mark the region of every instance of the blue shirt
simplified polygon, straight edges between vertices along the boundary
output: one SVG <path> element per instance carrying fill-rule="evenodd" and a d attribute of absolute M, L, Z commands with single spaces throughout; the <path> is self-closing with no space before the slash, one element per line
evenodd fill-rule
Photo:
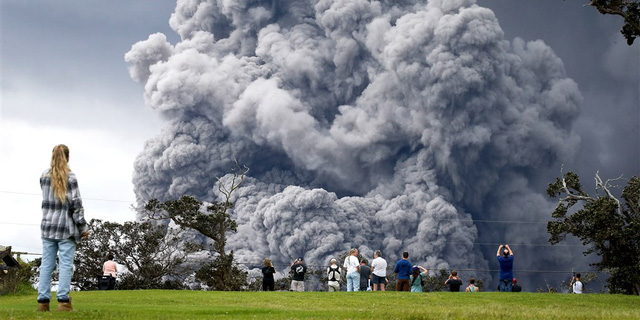
<path fill-rule="evenodd" d="M 499 280 L 509 279 L 513 279 L 513 268 L 514 256 L 512 255 L 506 258 L 502 255 L 497 257 L 500 267 L 499 276 Z"/>
<path fill-rule="evenodd" d="M 412 272 L 412 265 L 410 261 L 404 259 L 400 259 L 396 264 L 393 271 L 398 274 L 397 280 L 398 279 L 409 279 Z"/>

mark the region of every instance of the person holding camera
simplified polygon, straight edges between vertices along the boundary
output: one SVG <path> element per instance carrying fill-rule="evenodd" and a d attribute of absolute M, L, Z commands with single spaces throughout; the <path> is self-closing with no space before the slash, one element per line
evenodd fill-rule
<path fill-rule="evenodd" d="M 510 245 L 504 244 L 506 245 L 500 245 L 497 252 L 497 259 L 499 263 L 499 292 L 512 292 L 513 276 L 513 270 L 514 256 L 512 251 L 509 246 Z"/>
<path fill-rule="evenodd" d="M 462 279 L 461 281 L 457 275 L 457 271 L 456 270 L 452 270 L 452 271 L 448 278 L 445 282 L 444 284 L 449 286 L 450 292 L 459 292 L 460 288 L 463 284 Z"/>
<path fill-rule="evenodd" d="M 583 292 L 583 288 L 584 288 L 583 284 L 580 279 L 581 278 L 581 274 L 580 273 L 576 273 L 572 278 L 571 282 L 572 290 L 574 294 L 582 294 Z"/>
<path fill-rule="evenodd" d="M 305 290 L 304 280 L 305 274 L 307 270 L 307 267 L 302 257 L 297 258 L 299 259 L 294 260 L 291 266 L 291 270 L 293 274 L 291 284 L 291 291 L 295 291 L 304 292 Z"/>
<path fill-rule="evenodd" d="M 422 282 L 423 278 L 427 276 L 427 270 L 421 266 L 414 266 L 412 269 L 412 273 L 410 276 L 410 286 L 411 284 L 410 291 L 413 292 L 423 292 L 422 288 L 423 284 Z"/>

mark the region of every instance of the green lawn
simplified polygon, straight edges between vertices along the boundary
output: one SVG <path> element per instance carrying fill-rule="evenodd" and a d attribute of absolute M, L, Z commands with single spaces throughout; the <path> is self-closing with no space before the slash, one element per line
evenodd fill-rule
<path fill-rule="evenodd" d="M 239 318 L 274 319 L 484 319 L 616 319 L 640 319 L 640 297 L 602 294 L 572 295 L 567 294 L 513 293 L 451 293 L 445 292 L 431 293 L 369 292 L 348 293 L 308 292 L 304 293 L 282 292 L 218 292 L 149 290 L 145 291 L 93 291 L 72 293 L 73 304 L 77 312 L 61 313 L 54 311 L 58 303 L 52 302 L 51 307 L 53 311 L 46 313 L 35 313 L 37 305 L 34 295 L 0 296 L 0 319 L 209 319 L 220 318 L 235 319 Z"/>

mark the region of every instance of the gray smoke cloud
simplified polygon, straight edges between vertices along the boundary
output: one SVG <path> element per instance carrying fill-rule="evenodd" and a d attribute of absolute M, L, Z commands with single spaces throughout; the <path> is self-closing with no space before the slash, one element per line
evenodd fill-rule
<path fill-rule="evenodd" d="M 353 246 L 369 257 L 379 248 L 387 258 L 397 258 L 402 251 L 410 251 L 412 260 L 431 268 L 489 268 L 488 260 L 475 243 L 484 238 L 500 242 L 546 242 L 546 235 L 520 226 L 479 230 L 470 219 L 546 220 L 553 205 L 529 185 L 538 170 L 556 169 L 575 154 L 580 140 L 571 130 L 582 100 L 577 84 L 566 76 L 562 62 L 543 41 L 506 40 L 494 13 L 470 0 L 410 1 L 319 0 L 315 1 L 179 0 L 169 23 L 182 39 L 173 46 L 159 32 L 134 45 L 125 56 L 132 79 L 144 84 L 145 103 L 169 120 L 161 134 L 148 141 L 135 163 L 134 184 L 139 201 L 175 199 L 186 193 L 207 201 L 217 200 L 215 178 L 229 173 L 234 158 L 251 168 L 250 178 L 235 195 L 234 217 L 239 223 L 238 233 L 230 236 L 227 248 L 235 250 L 239 261 L 261 261 L 265 256 L 283 264 L 302 254 L 309 263 L 326 264 L 329 259 Z"/>

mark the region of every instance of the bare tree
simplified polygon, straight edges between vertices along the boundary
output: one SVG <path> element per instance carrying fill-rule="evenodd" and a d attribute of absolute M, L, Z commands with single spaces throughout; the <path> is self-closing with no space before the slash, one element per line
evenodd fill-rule
<path fill-rule="evenodd" d="M 234 161 L 235 166 L 232 170 L 231 179 L 217 178 L 219 191 L 222 197 L 222 201 L 205 204 L 192 196 L 184 195 L 178 200 L 170 200 L 162 202 L 156 199 L 151 200 L 144 206 L 149 218 L 157 220 L 162 219 L 170 219 L 183 229 L 193 229 L 213 241 L 212 253 L 216 256 L 215 260 L 204 264 L 196 273 L 196 278 L 216 290 L 239 290 L 243 285 L 247 275 L 239 269 L 234 262 L 233 251 L 226 253 L 227 232 L 237 232 L 237 223 L 231 216 L 229 212 L 233 205 L 231 201 L 232 195 L 243 183 L 249 168 Z"/>

